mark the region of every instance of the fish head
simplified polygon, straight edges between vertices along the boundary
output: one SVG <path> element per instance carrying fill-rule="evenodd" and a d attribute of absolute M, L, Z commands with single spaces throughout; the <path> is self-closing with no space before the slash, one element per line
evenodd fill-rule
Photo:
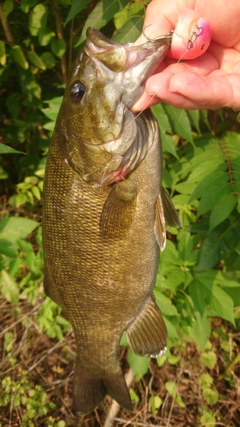
<path fill-rule="evenodd" d="M 149 41 L 139 47 L 129 43 L 124 45 L 108 39 L 97 30 L 91 27 L 87 31 L 87 38 L 86 45 L 77 57 L 72 67 L 60 113 L 60 123 L 61 131 L 65 138 L 65 152 L 66 160 L 84 180 L 96 186 L 108 185 L 121 180 L 134 169 L 146 154 L 146 146 L 143 150 L 144 141 L 138 138 L 138 124 L 130 108 L 142 94 L 146 80 L 156 69 L 164 57 L 170 45 L 171 37 L 167 36 L 157 40 Z"/>

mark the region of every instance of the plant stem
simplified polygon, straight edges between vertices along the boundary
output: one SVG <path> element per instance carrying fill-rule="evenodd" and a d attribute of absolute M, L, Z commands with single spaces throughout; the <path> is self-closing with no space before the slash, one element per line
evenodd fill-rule
<path fill-rule="evenodd" d="M 57 32 L 57 36 L 59 40 L 64 40 L 64 37 L 62 24 L 62 20 L 59 3 L 55 0 L 53 0 L 53 4 L 54 12 L 56 23 Z M 66 56 L 65 54 L 60 58 L 61 63 L 62 79 L 63 83 L 66 83 L 67 79 L 67 71 Z"/>
<path fill-rule="evenodd" d="M 112 427 L 116 416 L 117 415 L 120 408 L 120 405 L 115 401 L 113 401 L 105 421 L 104 426 L 105 427 Z M 133 381 L 135 377 L 135 375 L 132 369 L 129 369 L 129 370 L 125 377 L 126 382 L 128 387 L 130 387 L 130 386 Z"/>
<path fill-rule="evenodd" d="M 0 2 L 0 21 L 2 25 L 4 32 L 6 38 L 8 43 L 11 45 L 14 45 L 15 41 L 10 28 L 7 20 L 4 15 L 3 8 L 3 4 L 4 3 Z"/>

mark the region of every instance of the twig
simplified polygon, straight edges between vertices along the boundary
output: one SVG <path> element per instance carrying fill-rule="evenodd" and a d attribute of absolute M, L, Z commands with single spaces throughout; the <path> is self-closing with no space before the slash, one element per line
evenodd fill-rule
<path fill-rule="evenodd" d="M 10 28 L 7 20 L 4 15 L 3 8 L 3 4 L 4 3 L 0 2 L 0 21 L 2 25 L 4 32 L 6 38 L 8 43 L 11 45 L 14 45 L 15 41 Z"/>
<path fill-rule="evenodd" d="M 107 416 L 103 427 L 112 427 L 114 420 L 114 419 L 118 413 L 120 406 L 116 401 L 113 401 Z M 129 388 L 134 379 L 135 375 L 132 369 L 129 369 L 129 370 L 125 377 L 126 383 Z"/>
<path fill-rule="evenodd" d="M 4 336 L 6 332 L 11 329 L 23 320 L 24 318 L 29 317 L 29 315 L 36 311 L 40 307 L 41 303 L 40 303 L 31 310 L 27 313 L 21 317 L 16 321 L 6 328 L 0 333 L 0 338 L 3 334 Z"/>
<path fill-rule="evenodd" d="M 48 355 L 55 351 L 56 348 L 63 346 L 63 343 L 60 341 L 58 341 L 55 345 L 46 351 L 42 357 L 29 368 L 28 367 L 28 372 L 30 372 L 36 368 Z"/>
<path fill-rule="evenodd" d="M 225 375 L 229 373 L 234 367 L 239 361 L 240 363 L 240 353 L 238 353 L 238 354 L 235 358 L 227 367 L 223 373 L 224 374 L 218 375 L 220 376 L 216 379 L 219 381 L 223 379 Z"/>
<path fill-rule="evenodd" d="M 64 36 L 63 31 L 61 14 L 59 4 L 56 0 L 53 0 L 53 5 L 55 18 L 56 22 L 57 32 L 57 36 L 59 40 L 64 40 Z M 64 53 L 60 60 L 61 62 L 62 79 L 63 83 L 66 83 L 67 79 L 67 69 L 66 58 L 66 54 Z"/>

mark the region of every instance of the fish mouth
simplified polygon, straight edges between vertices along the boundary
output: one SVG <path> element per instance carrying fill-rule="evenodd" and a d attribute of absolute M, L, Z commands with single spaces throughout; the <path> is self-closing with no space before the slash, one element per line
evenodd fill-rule
<path fill-rule="evenodd" d="M 132 43 L 121 44 L 105 37 L 101 32 L 94 28 L 90 27 L 87 30 L 87 39 L 85 49 L 87 54 L 95 63 L 98 70 L 103 76 L 107 75 L 111 75 L 112 79 L 116 79 L 118 74 L 122 74 L 121 84 L 125 91 L 135 97 L 132 104 L 138 99 L 143 91 L 146 80 L 155 72 L 170 46 L 172 38 L 172 34 L 160 37 L 156 39 L 150 40 L 141 45 L 135 45 Z M 126 104 L 129 109 L 129 100 Z"/>
<path fill-rule="evenodd" d="M 128 43 L 123 45 L 107 38 L 96 29 L 90 27 L 87 31 L 87 39 L 84 50 L 95 66 L 94 76 L 98 81 L 101 88 L 101 95 L 107 108 L 101 111 L 94 105 L 96 116 L 100 116 L 98 123 L 100 124 L 98 141 L 85 144 L 92 162 L 85 163 L 83 179 L 97 187 L 110 185 L 125 179 L 140 163 L 145 157 L 152 144 L 148 137 L 146 122 L 129 110 L 143 93 L 146 80 L 152 75 L 163 59 L 170 45 L 172 36 L 168 36 L 153 40 L 149 40 L 143 45 L 135 45 Z M 94 153 L 89 152 L 94 150 L 106 152 L 101 161 L 95 161 Z M 114 118 L 113 124 L 109 124 L 109 110 Z"/>

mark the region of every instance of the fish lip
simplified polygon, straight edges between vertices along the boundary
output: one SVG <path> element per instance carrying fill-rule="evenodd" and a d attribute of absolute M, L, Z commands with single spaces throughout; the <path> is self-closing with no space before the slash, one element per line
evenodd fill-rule
<path fill-rule="evenodd" d="M 136 45 L 133 43 L 122 44 L 111 40 L 107 38 L 99 31 L 92 27 L 87 28 L 87 38 L 85 46 L 85 51 L 93 60 L 99 62 L 101 66 L 104 64 L 106 68 L 114 72 L 124 72 L 132 68 L 137 66 L 148 57 L 159 51 L 163 47 L 169 48 L 172 40 L 172 34 L 160 36 L 154 39 L 149 39 L 144 43 L 140 45 Z M 114 62 L 111 61 L 111 54 L 114 54 Z"/>

